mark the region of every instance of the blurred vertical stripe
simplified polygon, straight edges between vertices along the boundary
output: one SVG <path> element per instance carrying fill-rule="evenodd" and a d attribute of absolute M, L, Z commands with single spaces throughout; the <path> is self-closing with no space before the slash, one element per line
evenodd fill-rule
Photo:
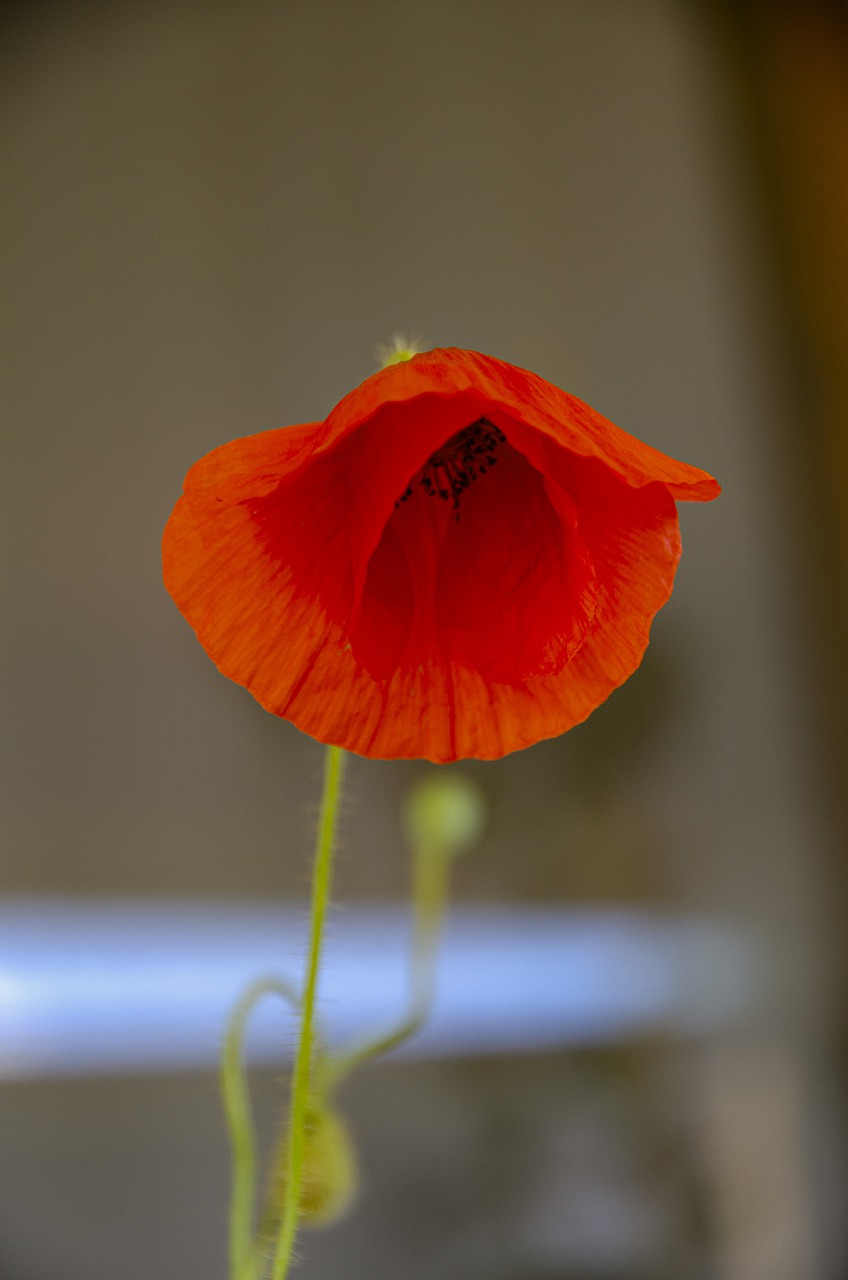
<path fill-rule="evenodd" d="M 842 0 L 716 0 L 721 22 L 739 71 L 740 104 L 747 112 L 755 153 L 759 157 L 778 270 L 788 304 L 788 341 L 798 383 L 798 414 L 792 451 L 798 468 L 793 477 L 801 492 L 806 488 L 812 538 L 809 570 L 817 607 L 827 625 L 824 713 L 830 713 L 835 742 L 836 797 L 846 803 L 848 767 L 848 577 L 848 5 Z M 812 646 L 821 645 L 821 629 L 810 628 Z"/>

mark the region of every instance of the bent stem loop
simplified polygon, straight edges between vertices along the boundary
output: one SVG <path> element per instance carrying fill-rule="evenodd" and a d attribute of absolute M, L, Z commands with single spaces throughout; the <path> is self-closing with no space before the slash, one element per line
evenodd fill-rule
<path fill-rule="evenodd" d="M 448 897 L 452 850 L 435 840 L 417 842 L 414 855 L 413 880 L 413 937 L 411 961 L 411 994 L 407 1015 L 394 1030 L 376 1039 L 367 1041 L 323 1063 L 322 1085 L 331 1092 L 352 1070 L 398 1047 L 419 1030 L 428 1017 L 433 1002 L 438 945 Z"/>
<path fill-rule="evenodd" d="M 313 1050 L 315 1001 L 325 918 L 329 901 L 332 876 L 332 860 L 336 823 L 342 788 L 345 752 L 338 747 L 327 746 L 325 756 L 323 789 L 313 874 L 310 937 L 307 971 L 301 1005 L 302 1009 L 300 1032 L 292 1080 L 289 1129 L 286 1158 L 285 1191 L 282 1218 L 273 1261 L 271 1280 L 285 1280 L 291 1264 L 299 1216 L 307 1113 Z"/>
<path fill-rule="evenodd" d="M 259 1001 L 267 995 L 277 994 L 296 1011 L 300 1008 L 298 995 L 288 983 L 274 977 L 262 977 L 251 983 L 239 998 L 231 1014 L 225 1035 L 220 1074 L 220 1083 L 232 1154 L 233 1170 L 229 1217 L 229 1280 L 254 1280 L 255 1266 L 253 1235 L 253 1212 L 256 1176 L 255 1131 L 252 1117 L 244 1056 L 244 1043 L 247 1023 Z"/>

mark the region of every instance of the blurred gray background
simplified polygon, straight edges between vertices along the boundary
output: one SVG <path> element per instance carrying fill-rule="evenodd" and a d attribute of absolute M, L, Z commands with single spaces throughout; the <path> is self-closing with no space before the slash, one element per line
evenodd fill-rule
<path fill-rule="evenodd" d="M 809 494 L 828 507 L 811 440 L 828 439 L 818 366 L 780 246 L 780 180 L 764 158 L 763 77 L 767 9 L 656 0 L 302 0 L 170 3 L 23 6 L 3 21 L 1 134 L 3 299 L 3 785 L 0 893 L 285 899 L 305 896 L 322 750 L 219 676 L 162 589 L 159 534 L 193 460 L 233 436 L 320 417 L 376 367 L 375 347 L 398 331 L 499 356 L 569 389 L 637 436 L 720 477 L 719 503 L 680 511 L 685 547 L 674 598 L 657 621 L 644 667 L 582 728 L 497 763 L 461 765 L 486 792 L 491 820 L 482 846 L 458 868 L 456 896 L 470 902 L 654 905 L 716 917 L 769 942 L 768 998 L 750 1021 L 706 1042 L 629 1044 L 566 1054 L 373 1068 L 344 1094 L 366 1169 L 361 1203 L 346 1224 L 304 1241 L 298 1275 L 453 1280 L 835 1280 L 848 1274 L 841 1224 L 844 1160 L 841 816 L 826 762 L 838 759 L 826 642 L 835 622 L 814 586 L 819 528 Z M 213 1074 L 6 1083 L 0 1092 L 0 1277 L 4 1280 L 95 1280 L 223 1276 L 227 1157 Z M 403 900 L 409 874 L 398 821 L 402 796 L 427 765 L 351 760 L 337 892 L 340 901 Z M 266 1072 L 256 1082 L 264 1116 L 280 1111 L 280 1082 Z"/>

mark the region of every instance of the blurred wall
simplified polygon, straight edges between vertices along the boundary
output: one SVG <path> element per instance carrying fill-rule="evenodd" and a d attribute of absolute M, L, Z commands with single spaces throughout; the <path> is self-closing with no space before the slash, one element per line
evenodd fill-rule
<path fill-rule="evenodd" d="M 675 597 L 659 619 L 643 670 L 581 729 L 491 766 L 468 766 L 488 793 L 493 817 L 484 849 L 460 868 L 458 892 L 468 898 L 658 903 L 720 915 L 767 939 L 767 998 L 760 1023 L 692 1066 L 690 1106 L 704 1124 L 704 1163 L 721 1188 L 712 1248 L 731 1280 L 831 1275 L 835 1234 L 820 1221 L 823 1172 L 804 1145 L 815 1124 L 831 1125 L 829 964 L 834 912 L 827 857 L 834 836 L 815 781 L 817 723 L 804 658 L 807 624 L 797 606 L 799 555 L 784 444 L 795 427 L 775 284 L 745 137 L 722 47 L 704 9 L 668 0 L 453 0 L 166 4 L 21 9 L 7 25 L 2 51 L 3 401 L 4 745 L 0 888 L 6 892 L 300 895 L 321 750 L 218 675 L 165 595 L 158 566 L 159 534 L 190 463 L 219 442 L 267 427 L 318 418 L 374 368 L 374 345 L 402 329 L 433 345 L 471 346 L 528 367 L 581 396 L 634 434 L 719 476 L 726 490 L 717 506 L 682 511 L 685 550 Z M 354 762 L 338 889 L 346 898 L 399 896 L 407 883 L 397 818 L 400 795 L 422 766 Z M 785 1185 L 764 1187 L 739 1158 L 739 1130 L 767 1062 L 775 1083 L 742 1146 L 764 1144 L 758 1168 L 790 1165 Z M 72 1274 L 48 1231 L 37 1248 L 43 1275 Z M 756 1229 L 734 1244 L 737 1198 L 754 1195 Z M 90 1280 L 98 1265 L 83 1247 L 78 1273 Z"/>

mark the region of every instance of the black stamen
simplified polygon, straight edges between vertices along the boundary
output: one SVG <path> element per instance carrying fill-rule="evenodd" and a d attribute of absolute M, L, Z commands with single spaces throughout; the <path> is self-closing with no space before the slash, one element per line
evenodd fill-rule
<path fill-rule="evenodd" d="M 416 485 L 420 486 L 428 496 L 451 502 L 458 520 L 460 498 L 472 482 L 485 474 L 487 469 L 498 461 L 496 450 L 507 441 L 504 433 L 490 421 L 482 417 L 455 434 L 433 453 L 395 504 L 396 507 L 410 498 Z"/>

